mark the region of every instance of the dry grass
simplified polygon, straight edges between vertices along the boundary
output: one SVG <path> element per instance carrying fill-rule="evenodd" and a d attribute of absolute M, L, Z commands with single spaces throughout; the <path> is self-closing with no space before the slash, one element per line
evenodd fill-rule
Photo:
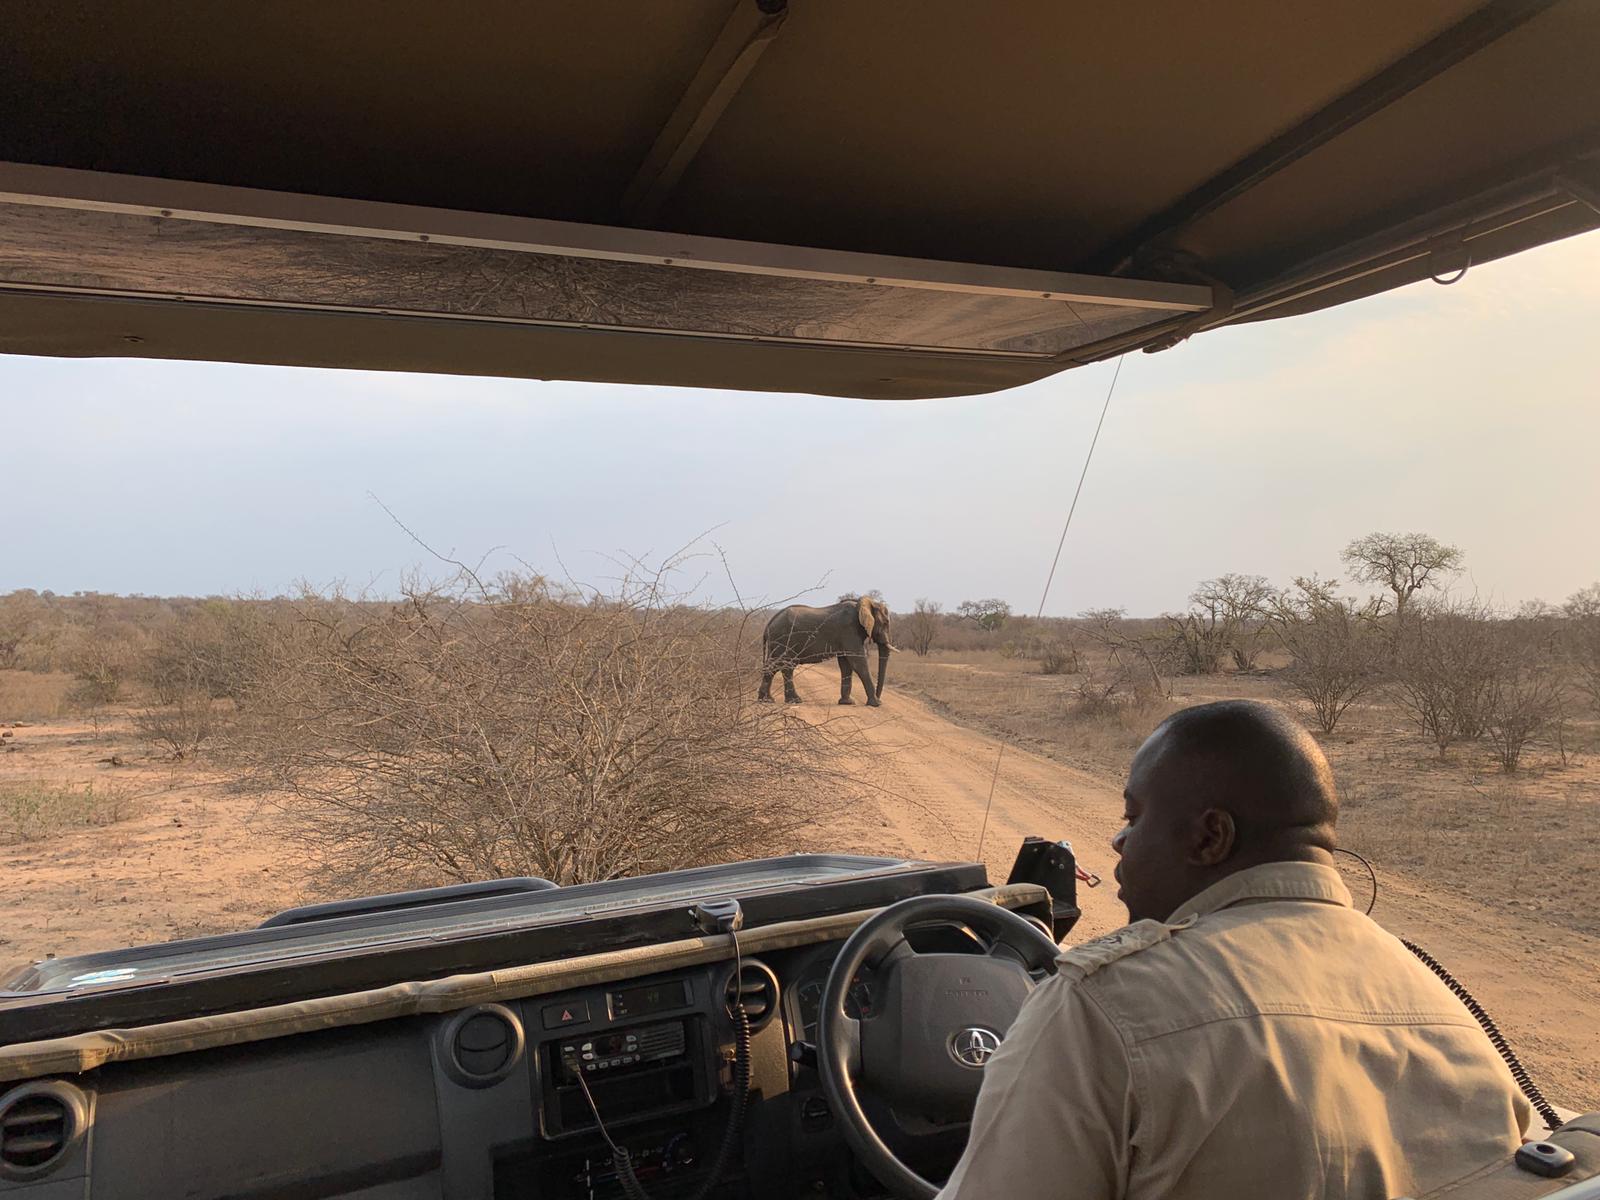
<path fill-rule="evenodd" d="M 0 723 L 49 720 L 60 716 L 67 709 L 67 695 L 73 684 L 72 676 L 65 672 L 47 672 L 39 673 L 16 670 L 0 670 Z"/>
<path fill-rule="evenodd" d="M 1109 776 L 1124 770 L 1129 757 L 1152 728 L 1176 707 L 1160 700 L 1110 704 L 1092 714 L 1084 711 L 1078 688 L 1084 677 L 1080 674 L 1043 675 L 1034 661 L 1005 658 L 994 652 L 970 652 L 906 661 L 906 656 L 897 657 L 898 685 L 919 696 L 940 714 L 1074 766 Z"/>
<path fill-rule="evenodd" d="M 113 784 L 65 784 L 42 780 L 23 780 L 0 783 L 0 842 L 36 841 L 79 828 L 108 826 L 140 815 L 144 810 L 143 804 L 130 788 Z"/>

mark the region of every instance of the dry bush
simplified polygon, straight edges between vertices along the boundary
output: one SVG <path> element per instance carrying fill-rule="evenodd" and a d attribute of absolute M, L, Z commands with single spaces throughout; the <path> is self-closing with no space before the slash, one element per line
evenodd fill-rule
<path fill-rule="evenodd" d="M 1221 670 L 1222 662 L 1231 640 L 1231 632 L 1214 610 L 1198 610 L 1180 614 L 1167 614 L 1169 644 L 1166 652 L 1177 674 L 1190 676 L 1216 674 Z"/>
<path fill-rule="evenodd" d="M 1264 576 L 1230 573 L 1202 582 L 1191 597 L 1191 604 L 1215 609 L 1225 626 L 1228 653 L 1236 669 L 1242 671 L 1254 670 L 1267 637 L 1266 618 L 1277 592 Z"/>
<path fill-rule="evenodd" d="M 1147 699 L 1164 698 L 1169 692 L 1162 673 L 1164 659 L 1171 645 L 1161 632 L 1148 628 L 1146 624 L 1128 620 L 1122 609 L 1095 609 L 1080 614 L 1078 628 L 1085 639 L 1100 649 L 1104 661 L 1099 666 L 1089 668 L 1079 688 L 1079 700 L 1085 709 L 1121 703 L 1126 696 Z"/>
<path fill-rule="evenodd" d="M 1572 641 L 1571 663 L 1577 683 L 1589 699 L 1593 708 L 1600 713 L 1600 618 L 1590 618 L 1581 622 Z"/>
<path fill-rule="evenodd" d="M 26 645 L 35 635 L 46 616 L 43 603 L 33 591 L 10 593 L 0 597 L 0 670 L 14 670 L 23 667 Z"/>
<path fill-rule="evenodd" d="M 1497 628 L 1493 611 L 1474 601 L 1459 601 L 1406 612 L 1390 628 L 1389 672 L 1397 702 L 1438 749 L 1441 758 L 1455 742 L 1477 740 L 1489 732 L 1496 688 L 1508 667 L 1507 643 Z"/>
<path fill-rule="evenodd" d="M 137 664 L 136 677 L 162 704 L 171 704 L 186 696 L 198 693 L 213 699 L 244 700 L 254 675 L 258 650 L 273 616 L 270 606 L 254 601 L 213 599 L 182 604 L 153 633 Z"/>
<path fill-rule="evenodd" d="M 35 780 L 0 783 L 0 841 L 31 841 L 54 836 L 74 828 L 108 825 L 140 815 L 145 810 L 140 798 L 124 786 L 87 783 L 80 786 Z"/>
<path fill-rule="evenodd" d="M 1210 675 L 1220 672 L 1225 660 L 1231 660 L 1236 670 L 1254 670 L 1266 633 L 1265 617 L 1275 594 L 1270 583 L 1262 576 L 1229 574 L 1201 582 L 1189 598 L 1188 611 L 1164 616 L 1169 636 L 1168 657 L 1179 675 Z"/>
<path fill-rule="evenodd" d="M 0 671 L 0 723 L 19 720 L 28 721 L 46 720 L 59 716 L 67 703 L 67 696 L 74 682 L 71 676 L 63 672 L 42 673 L 19 671 Z"/>
<path fill-rule="evenodd" d="M 1311 706 L 1316 727 L 1325 734 L 1333 734 L 1348 707 L 1372 689 L 1377 681 L 1378 646 L 1370 620 L 1351 600 L 1338 595 L 1331 583 L 1312 577 L 1295 579 L 1294 587 L 1274 598 L 1266 622 L 1291 657 L 1290 665 L 1278 673 L 1281 679 Z"/>
<path fill-rule="evenodd" d="M 1575 682 L 1588 698 L 1596 711 L 1600 713 L 1600 582 L 1582 589 L 1569 598 L 1565 604 L 1564 656 L 1573 674 Z"/>
<path fill-rule="evenodd" d="M 295 623 L 274 632 L 272 667 L 254 688 L 232 743 L 251 780 L 289 794 L 284 805 L 324 882 L 342 891 L 530 874 L 569 884 L 784 852 L 795 835 L 838 812 L 850 797 L 836 768 L 837 733 L 752 701 L 759 650 L 747 618 L 695 608 L 665 594 L 660 577 L 624 583 L 614 595 L 581 597 L 556 593 L 537 579 L 502 580 L 490 589 L 467 577 L 435 589 L 411 588 L 404 603 L 373 609 L 336 598 L 308 598 Z"/>
<path fill-rule="evenodd" d="M 1508 773 L 1516 771 L 1524 751 L 1530 742 L 1554 728 L 1562 716 L 1564 683 L 1559 674 L 1545 665 L 1517 663 L 1508 667 L 1493 684 L 1487 732 L 1503 770 Z"/>
<path fill-rule="evenodd" d="M 920 597 L 915 603 L 912 613 L 901 617 L 897 623 L 897 627 L 908 648 L 919 657 L 927 657 L 939 638 L 941 627 L 941 605 Z"/>
<path fill-rule="evenodd" d="M 69 701 L 82 708 L 91 709 L 113 703 L 121 697 L 124 687 L 135 672 L 146 636 L 139 626 L 115 614 L 106 597 L 91 597 L 83 621 L 67 631 L 66 665 L 76 681 L 68 697 Z"/>
<path fill-rule="evenodd" d="M 176 693 L 167 704 L 138 710 L 133 717 L 134 729 L 144 741 L 166 751 L 177 760 L 191 759 L 197 754 L 201 746 L 217 732 L 218 721 L 214 703 L 209 694 L 203 690 L 193 689 Z"/>
<path fill-rule="evenodd" d="M 1062 675 L 1079 673 L 1082 668 L 1081 658 L 1076 647 L 1071 641 L 1053 637 L 1044 639 L 1038 650 L 1037 659 L 1041 673 L 1047 675 Z"/>

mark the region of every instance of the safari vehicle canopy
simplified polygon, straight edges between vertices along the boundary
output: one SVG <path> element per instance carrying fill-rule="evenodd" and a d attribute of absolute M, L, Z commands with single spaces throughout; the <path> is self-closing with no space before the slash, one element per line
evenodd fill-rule
<path fill-rule="evenodd" d="M 8 0 L 0 8 L 0 353 L 193 359 L 917 398 L 991 391 L 1222 326 L 1307 312 L 1489 260 L 1600 225 L 1600 5 L 1587 0 L 1233 0 L 1135 5 L 944 0 L 438 4 L 411 0 L 167 5 Z M 919 1195 L 962 1142 L 985 1040 L 1038 974 L 1070 920 L 1070 870 L 1036 844 L 1014 880 L 996 887 L 980 865 L 800 858 L 554 892 L 530 880 L 283 915 L 262 930 L 53 964 L 5 982 L 0 997 L 0 1196 L 614 1196 L 630 1185 L 591 1112 L 609 1114 L 656 1195 L 873 1194 L 863 1162 L 899 1195 Z M 875 953 L 895 940 L 990 981 L 913 1020 L 904 991 L 870 982 Z M 900 1105 L 938 1101 L 907 1123 L 853 1085 L 863 1017 L 875 1012 L 923 1040 L 882 1083 Z"/>
<path fill-rule="evenodd" d="M 217 5 L 8 0 L 0 49 L 0 352 L 182 358 L 668 384 L 908 398 L 999 390 L 1134 348 L 1157 348 L 1200 330 L 1310 311 L 1491 259 L 1600 225 L 1600 8 L 1586 0 L 1373 0 L 1135 5 L 946 0 L 784 4 L 784 0 L 446 5 L 409 0 Z"/>

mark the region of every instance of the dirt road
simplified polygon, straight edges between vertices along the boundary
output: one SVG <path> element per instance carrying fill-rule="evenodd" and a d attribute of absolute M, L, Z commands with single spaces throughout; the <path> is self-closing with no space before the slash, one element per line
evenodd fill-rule
<path fill-rule="evenodd" d="M 1121 823 L 1120 781 L 1093 775 L 1009 746 L 995 776 L 999 741 L 938 716 L 911 694 L 891 687 L 882 709 L 837 707 L 838 671 L 830 664 L 797 671 L 797 685 L 809 702 L 798 710 L 809 719 L 851 722 L 863 748 L 860 765 L 873 784 L 872 811 L 863 811 L 838 837 L 862 850 L 901 851 L 932 859 L 971 859 L 976 851 L 991 780 L 996 784 L 982 856 L 992 879 L 1004 880 L 1021 837 L 1032 834 L 1071 841 L 1083 866 L 1107 879 L 1099 889 L 1080 888 L 1079 901 L 1084 915 L 1071 940 L 1096 936 L 1125 922 L 1126 913 L 1116 900 L 1108 841 Z M 1445 964 L 1493 1014 L 1546 1091 L 1559 1106 L 1587 1111 L 1600 1108 L 1600 939 L 1562 930 L 1517 912 L 1506 903 L 1515 897 L 1486 897 L 1482 904 L 1429 894 L 1402 874 L 1380 872 L 1381 892 L 1373 916 L 1394 932 L 1425 947 Z"/>

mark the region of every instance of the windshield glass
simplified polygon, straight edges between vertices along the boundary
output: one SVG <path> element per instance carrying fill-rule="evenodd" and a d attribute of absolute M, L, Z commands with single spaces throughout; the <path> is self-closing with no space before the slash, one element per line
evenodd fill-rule
<path fill-rule="evenodd" d="M 1429 949 L 1478 994 L 1565 1108 L 1600 1108 L 1600 923 L 1591 900 L 1600 854 L 1600 423 L 1589 344 L 1600 309 L 1600 235 L 1587 235 L 1325 312 L 1215 331 L 1160 353 L 1095 364 L 1000 394 L 915 402 L 179 362 L 0 357 L 6 444 L 0 598 L 0 987 L 94 987 L 185 971 L 187 949 L 81 961 L 120 948 L 208 937 L 227 962 L 306 953 L 639 907 L 733 889 L 727 878 L 619 886 L 656 873 L 802 852 L 887 859 L 807 869 L 888 871 L 904 860 L 977 861 L 1002 882 L 1024 835 L 1068 840 L 1105 887 L 1081 887 L 1078 941 L 1126 921 L 1111 881 L 1127 764 L 1149 730 L 1181 706 L 1229 696 L 1266 700 L 1304 721 L 1328 753 L 1341 790 L 1340 840 L 1376 872 L 1376 919 Z M 404 910 L 385 921 L 247 932 L 289 907 L 507 877 L 541 877 L 559 886 L 471 910 Z M 1375 899 L 1366 867 L 1344 859 L 1358 905 Z M 737 886 L 773 883 L 755 863 Z"/>

